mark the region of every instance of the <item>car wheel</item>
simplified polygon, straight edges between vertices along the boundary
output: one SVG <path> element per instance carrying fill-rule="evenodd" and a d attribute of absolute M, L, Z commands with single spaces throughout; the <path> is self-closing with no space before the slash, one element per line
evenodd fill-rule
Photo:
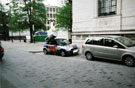
<path fill-rule="evenodd" d="M 124 64 L 130 67 L 134 66 L 135 64 L 135 59 L 134 58 L 130 56 L 126 56 L 124 59 Z"/>
<path fill-rule="evenodd" d="M 63 49 L 60 53 L 60 54 L 62 57 L 66 56 L 65 50 L 64 52 Z"/>
<path fill-rule="evenodd" d="M 46 56 L 48 52 L 46 49 L 43 49 L 43 52 Z"/>
<path fill-rule="evenodd" d="M 88 51 L 85 55 L 86 59 L 88 60 L 92 60 L 93 58 L 92 54 L 89 52 Z"/>

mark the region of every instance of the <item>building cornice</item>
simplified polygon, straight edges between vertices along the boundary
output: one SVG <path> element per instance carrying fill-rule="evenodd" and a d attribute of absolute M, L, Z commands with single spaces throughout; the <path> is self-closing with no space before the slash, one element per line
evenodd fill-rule
<path fill-rule="evenodd" d="M 125 30 L 119 31 L 114 30 L 110 31 L 93 31 L 89 32 L 91 31 L 86 31 L 76 32 L 72 32 L 72 35 L 88 35 L 92 34 L 90 35 L 103 34 L 135 34 L 135 30 Z"/>

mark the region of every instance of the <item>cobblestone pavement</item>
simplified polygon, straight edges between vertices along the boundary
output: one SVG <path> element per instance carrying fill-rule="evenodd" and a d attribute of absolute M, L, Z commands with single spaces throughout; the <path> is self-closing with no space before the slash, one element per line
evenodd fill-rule
<path fill-rule="evenodd" d="M 0 74 L 0 88 L 15 88 L 11 83 Z"/>
<path fill-rule="evenodd" d="M 63 57 L 55 55 L 44 55 L 42 52 L 34 53 L 30 51 L 42 51 L 43 43 L 29 44 L 31 43 L 21 43 L 17 41 L 14 41 L 14 43 L 2 41 L 2 43 L 5 49 L 5 55 L 2 62 L 0 62 L 0 71 L 1 75 L 17 88 L 135 88 L 135 67 L 131 68 L 123 65 L 117 62 L 110 61 L 110 62 L 103 60 L 88 61 L 84 59 L 82 55 L 75 56 Z"/>

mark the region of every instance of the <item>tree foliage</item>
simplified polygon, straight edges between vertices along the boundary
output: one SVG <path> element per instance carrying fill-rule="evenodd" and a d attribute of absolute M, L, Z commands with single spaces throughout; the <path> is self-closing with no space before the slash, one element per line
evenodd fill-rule
<path fill-rule="evenodd" d="M 44 4 L 40 1 L 44 1 L 42 0 L 22 0 L 23 4 L 24 5 L 20 5 L 19 6 L 18 1 L 14 0 L 10 1 L 13 3 L 9 6 L 11 6 L 9 13 L 10 11 L 10 18 L 11 16 L 9 26 L 12 31 L 16 32 L 22 30 L 20 31 L 28 30 L 29 28 L 30 32 L 31 42 L 33 42 L 33 35 L 35 31 L 40 30 L 46 30 L 46 10 Z"/>
<path fill-rule="evenodd" d="M 57 20 L 56 27 L 58 28 L 62 28 L 66 29 L 71 32 L 72 30 L 72 4 L 67 1 L 65 1 L 65 5 L 63 7 L 59 8 L 59 9 L 56 15 L 56 22 Z"/>
<path fill-rule="evenodd" d="M 8 15 L 7 17 L 5 10 L 4 12 L 4 7 L 0 2 L 0 26 L 5 25 L 8 23 Z"/>
<path fill-rule="evenodd" d="M 8 15 L 7 17 L 6 12 L 4 7 L 0 2 L 0 36 L 2 32 L 3 35 L 4 33 L 4 39 L 5 41 L 8 37 L 8 25 L 7 27 L 8 21 Z"/>
<path fill-rule="evenodd" d="M 23 11 L 27 13 L 25 17 L 26 17 L 25 20 L 26 18 L 25 23 L 28 23 L 29 26 L 30 22 L 32 26 L 33 24 L 35 29 L 34 31 L 41 30 L 46 30 L 46 25 L 45 27 L 46 21 L 46 11 L 45 7 L 43 3 L 38 3 L 43 0 L 34 0 L 32 1 L 28 0 L 24 0 L 25 4 L 25 8 L 24 6 Z"/>
<path fill-rule="evenodd" d="M 9 25 L 10 31 L 17 32 L 25 28 L 23 25 L 24 24 L 19 23 L 21 22 L 23 18 L 23 14 L 21 14 L 21 10 L 22 11 L 20 7 L 19 7 L 17 2 L 13 1 L 12 2 L 12 6 L 10 6 L 9 13 L 10 19 L 9 17 L 10 21 L 9 19 Z M 22 21 L 22 23 L 23 23 L 23 22 Z"/>
<path fill-rule="evenodd" d="M 30 32 L 31 42 L 33 42 L 33 31 L 36 31 L 40 29 L 41 31 L 41 29 L 46 30 L 46 25 L 45 27 L 46 21 L 46 10 L 44 5 L 42 4 L 44 3 L 38 3 L 43 0 L 31 0 L 33 1 L 29 0 L 24 0 L 24 4 L 25 2 L 24 6 L 25 5 L 23 9 L 23 11 L 27 13 L 26 19 L 28 20 L 25 20 L 25 23 L 29 22 L 28 23 L 28 25 L 30 29 Z M 36 30 L 33 30 L 33 25 L 34 27 Z"/>

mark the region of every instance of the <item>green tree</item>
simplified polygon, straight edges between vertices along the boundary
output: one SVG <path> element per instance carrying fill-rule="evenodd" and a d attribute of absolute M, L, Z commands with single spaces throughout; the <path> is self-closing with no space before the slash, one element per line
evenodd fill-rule
<path fill-rule="evenodd" d="M 31 30 L 30 31 L 31 42 L 33 42 L 33 35 L 35 31 L 40 30 L 46 30 L 46 11 L 45 7 L 43 3 L 40 2 L 43 0 L 23 0 L 25 4 L 23 5 L 25 5 L 23 9 L 24 12 L 26 12 L 25 21 L 24 19 L 25 22 L 23 23 L 27 24 L 26 27 L 27 27 Z M 33 29 L 34 26 L 34 31 Z"/>
<path fill-rule="evenodd" d="M 26 28 L 21 25 L 23 24 L 20 24 L 24 22 L 22 22 L 23 16 L 24 15 L 20 12 L 22 12 L 22 8 L 19 8 L 21 7 L 17 4 L 19 3 L 14 0 L 10 1 L 12 2 L 5 4 L 9 6 L 9 12 L 8 10 L 9 20 L 9 29 L 12 34 L 12 43 L 13 41 L 13 32 L 18 32 L 18 30 L 20 35 L 20 31 L 24 31 L 22 29 Z M 20 39 L 21 41 L 21 38 Z M 21 22 L 21 23 L 20 23 L 20 22 Z"/>
<path fill-rule="evenodd" d="M 30 37 L 31 39 L 30 41 L 32 44 L 33 40 L 33 35 L 35 31 L 40 30 L 46 30 L 46 10 L 44 4 L 41 2 L 44 0 L 22 0 L 23 4 L 21 5 L 18 4 L 18 1 L 14 0 L 12 0 L 11 3 L 9 11 L 11 15 L 10 14 L 10 18 L 11 16 L 9 26 L 12 31 L 15 32 L 27 30 L 30 30 Z"/>
<path fill-rule="evenodd" d="M 63 27 L 66 31 L 67 29 L 69 33 L 69 39 L 71 39 L 72 25 L 72 3 L 71 2 L 66 0 L 65 3 L 65 5 L 63 7 L 59 8 L 58 12 L 56 14 L 56 28 L 60 28 L 63 29 Z"/>
<path fill-rule="evenodd" d="M 9 14 L 10 18 L 8 19 L 10 19 L 9 24 L 10 31 L 15 32 L 21 31 L 19 30 L 23 28 L 20 27 L 22 27 L 20 23 L 20 20 L 21 22 L 23 18 L 23 14 L 19 13 L 21 12 L 21 8 L 19 7 L 17 2 L 13 1 L 12 2 L 12 7 L 10 4 Z M 12 10 L 12 11 L 11 12 L 11 10 Z"/>
<path fill-rule="evenodd" d="M 0 2 L 0 34 L 1 32 L 4 36 L 4 40 L 8 40 L 6 39 L 9 37 L 8 34 L 9 36 L 8 32 L 8 28 L 7 23 L 8 25 L 8 15 L 7 17 L 6 12 L 4 7 Z"/>

